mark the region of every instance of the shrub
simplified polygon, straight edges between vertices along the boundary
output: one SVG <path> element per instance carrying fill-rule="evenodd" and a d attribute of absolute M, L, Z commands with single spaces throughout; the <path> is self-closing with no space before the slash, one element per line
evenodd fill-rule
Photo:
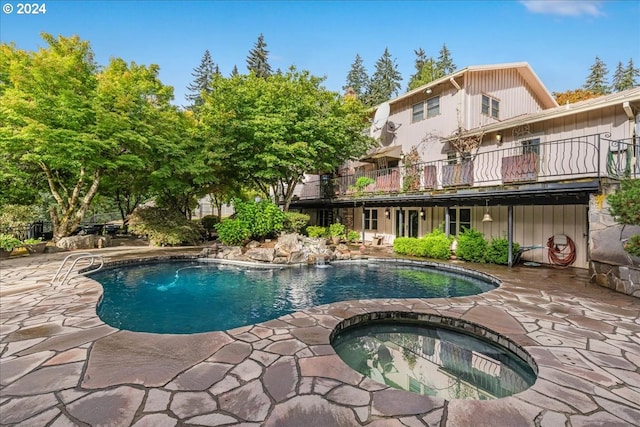
<path fill-rule="evenodd" d="M 633 256 L 639 256 L 640 258 L 640 235 L 634 235 L 629 238 L 629 240 L 625 243 L 624 248 L 626 252 Z"/>
<path fill-rule="evenodd" d="M 226 219 L 215 225 L 220 241 L 224 244 L 233 246 L 242 244 L 243 242 L 251 237 L 251 233 L 247 224 L 243 221 L 239 219 Z"/>
<path fill-rule="evenodd" d="M 399 254 L 405 255 L 414 256 L 428 257 L 429 255 L 426 250 L 425 243 L 423 239 L 414 238 L 410 237 L 399 237 L 394 240 L 394 251 Z"/>
<path fill-rule="evenodd" d="M 352 230 L 347 233 L 347 239 L 349 242 L 353 242 L 358 241 L 360 237 L 360 233 L 354 230 Z"/>
<path fill-rule="evenodd" d="M 295 212 L 285 212 L 284 226 L 283 229 L 285 232 L 292 233 L 298 233 L 308 224 L 310 217 L 308 214 L 306 214 Z"/>
<path fill-rule="evenodd" d="M 345 235 L 346 229 L 345 225 L 340 223 L 334 223 L 329 226 L 329 235 L 332 237 L 340 237 Z"/>
<path fill-rule="evenodd" d="M 0 249 L 3 249 L 8 252 L 12 251 L 14 248 L 22 246 L 22 242 L 11 234 L 4 233 L 0 233 Z"/>
<path fill-rule="evenodd" d="M 207 233 L 212 233 L 215 229 L 215 225 L 220 222 L 219 221 L 218 217 L 215 215 L 206 215 L 201 218 L 201 222 L 202 226 Z"/>
<path fill-rule="evenodd" d="M 421 238 L 424 242 L 424 247 L 428 257 L 438 259 L 450 259 L 452 238 L 447 236 L 441 229 L 437 228 L 432 231 Z"/>
<path fill-rule="evenodd" d="M 22 243 L 25 245 L 32 245 L 39 244 L 43 242 L 41 238 L 36 239 L 32 238 L 27 238 L 29 239 L 25 239 Z"/>
<path fill-rule="evenodd" d="M 146 207 L 137 209 L 129 218 L 129 229 L 135 234 L 148 237 L 151 245 L 160 246 L 168 245 L 193 244 L 197 244 L 202 234 L 202 227 L 199 222 L 187 220 L 183 214 L 167 208 L 155 207 Z"/>
<path fill-rule="evenodd" d="M 490 263 L 505 265 L 508 265 L 508 240 L 504 238 L 493 238 L 487 250 L 486 255 L 486 261 Z M 513 248 L 512 248 L 514 256 L 518 253 L 520 249 L 520 245 L 513 241 Z"/>
<path fill-rule="evenodd" d="M 274 202 L 264 200 L 257 202 L 244 202 L 237 198 L 234 202 L 234 207 L 236 214 L 236 218 L 244 222 L 250 231 L 250 237 L 254 239 L 262 239 L 266 237 L 273 236 L 280 232 L 284 228 L 285 214 Z"/>
<path fill-rule="evenodd" d="M 467 261 L 481 263 L 485 262 L 486 253 L 488 248 L 488 244 L 482 233 L 472 228 L 464 229 L 462 233 L 460 233 L 457 239 L 458 241 L 457 245 L 456 256 L 461 259 Z"/>
<path fill-rule="evenodd" d="M 312 238 L 319 237 L 326 237 L 327 235 L 327 230 L 325 227 L 317 226 L 307 226 L 306 231 L 307 235 Z"/>
<path fill-rule="evenodd" d="M 2 226 L 11 228 L 23 226 L 38 220 L 39 216 L 37 207 L 32 206 L 8 204 L 1 207 L 0 210 L 0 223 Z"/>

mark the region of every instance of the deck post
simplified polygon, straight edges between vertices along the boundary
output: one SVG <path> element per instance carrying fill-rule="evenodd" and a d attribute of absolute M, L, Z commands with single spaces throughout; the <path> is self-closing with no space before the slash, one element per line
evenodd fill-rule
<path fill-rule="evenodd" d="M 508 225 L 507 233 L 508 239 L 508 267 L 513 267 L 513 205 L 509 205 L 508 208 L 508 219 L 507 217 Z"/>

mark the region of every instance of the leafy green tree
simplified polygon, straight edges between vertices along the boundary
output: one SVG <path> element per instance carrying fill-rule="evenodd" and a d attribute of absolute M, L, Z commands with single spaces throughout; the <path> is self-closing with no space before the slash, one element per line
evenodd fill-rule
<path fill-rule="evenodd" d="M 268 57 L 269 51 L 266 49 L 267 45 L 262 34 L 260 34 L 252 50 L 250 51 L 246 61 L 248 70 L 254 72 L 258 77 L 265 78 L 272 74 L 272 69 L 268 62 Z"/>
<path fill-rule="evenodd" d="M 19 163 L 22 170 L 42 176 L 55 202 L 50 211 L 55 238 L 67 236 L 80 223 L 96 194 L 105 167 L 104 152 L 110 153 L 112 147 L 95 136 L 95 115 L 92 104 L 97 83 L 96 76 L 97 67 L 89 43 L 76 36 L 68 38 L 42 34 L 48 46 L 35 52 L 18 51 L 13 45 L 3 45 L 1 63 L 9 62 L 9 67 L 2 66 L 5 72 L 0 103 L 1 128 L 0 132 L 2 157 L 6 161 Z"/>
<path fill-rule="evenodd" d="M 594 64 L 590 68 L 590 73 L 583 87 L 586 90 L 590 91 L 599 95 L 604 95 L 610 93 L 608 84 L 607 79 L 608 70 L 605 63 L 597 56 L 596 56 Z"/>
<path fill-rule="evenodd" d="M 94 99 L 94 109 L 96 117 L 95 133 L 99 139 L 107 142 L 112 149 L 114 162 L 105 168 L 100 188 L 101 194 L 111 197 L 117 205 L 126 230 L 129 215 L 144 201 L 150 196 L 151 182 L 149 178 L 154 162 L 153 151 L 166 141 L 167 133 L 162 132 L 164 127 L 162 123 L 166 118 L 166 111 L 174 108 L 170 103 L 174 93 L 171 87 L 163 85 L 159 78 L 159 69 L 158 65 L 145 66 L 132 63 L 128 64 L 122 59 L 116 58 L 111 60 L 108 66 L 97 75 L 98 82 Z"/>
<path fill-rule="evenodd" d="M 213 61 L 210 54 L 210 52 L 207 48 L 204 53 L 199 66 L 193 70 L 192 75 L 194 79 L 187 87 L 190 93 L 185 96 L 188 101 L 191 102 L 191 107 L 196 107 L 202 104 L 202 92 L 208 92 L 211 90 L 210 83 L 214 75 L 219 73 L 217 65 Z"/>
<path fill-rule="evenodd" d="M 351 66 L 349 73 L 347 74 L 346 83 L 342 88 L 345 91 L 351 88 L 359 99 L 363 99 L 364 95 L 367 91 L 369 83 L 369 78 L 367 74 L 366 69 L 363 64 L 363 61 L 359 54 L 356 54 L 355 60 Z"/>
<path fill-rule="evenodd" d="M 374 74 L 372 75 L 367 93 L 365 97 L 365 103 L 368 105 L 377 105 L 386 101 L 397 95 L 401 87 L 400 83 L 402 79 L 401 74 L 398 70 L 396 61 L 392 57 L 387 47 L 376 63 L 376 68 Z"/>
<path fill-rule="evenodd" d="M 628 66 L 623 68 L 622 62 L 619 61 L 613 76 L 612 85 L 612 89 L 616 92 L 618 92 L 626 90 L 631 89 L 637 86 L 636 79 L 640 74 L 640 70 L 635 68 L 632 59 L 629 59 Z"/>
<path fill-rule="evenodd" d="M 441 75 L 438 77 L 442 77 L 451 74 L 456 70 L 456 66 L 454 63 L 449 50 L 444 43 L 440 51 L 437 59 L 435 64 L 437 69 Z"/>
<path fill-rule="evenodd" d="M 286 211 L 296 186 L 301 180 L 304 174 L 310 171 L 331 171 L 348 159 L 357 157 L 365 152 L 373 141 L 361 132 L 362 124 L 366 117 L 366 109 L 357 98 L 343 98 L 332 92 L 327 91 L 321 84 L 323 79 L 311 75 L 306 71 L 301 72 L 292 67 L 285 73 L 264 79 L 253 74 L 237 76 L 230 79 L 219 78 L 215 80 L 214 89 L 205 99 L 200 126 L 203 138 L 206 142 L 207 159 L 218 166 L 218 172 L 233 177 L 239 182 L 252 183 L 264 196 L 273 195 L 276 203 L 282 202 Z"/>

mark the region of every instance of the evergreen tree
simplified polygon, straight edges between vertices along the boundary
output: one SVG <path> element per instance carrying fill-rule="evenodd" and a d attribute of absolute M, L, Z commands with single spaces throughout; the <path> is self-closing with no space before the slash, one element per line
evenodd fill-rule
<path fill-rule="evenodd" d="M 369 79 L 361 57 L 357 53 L 355 59 L 347 76 L 345 85 L 341 88 L 346 91 L 351 88 L 359 99 L 362 99 L 368 89 L 369 83 Z"/>
<path fill-rule="evenodd" d="M 229 76 L 233 77 L 237 76 L 239 74 L 238 69 L 236 65 L 234 65 L 233 70 L 232 68 L 231 75 Z"/>
<path fill-rule="evenodd" d="M 441 77 L 437 69 L 435 60 L 432 58 L 427 56 L 425 52 L 421 47 L 417 50 L 414 50 L 416 57 L 414 66 L 416 71 L 410 78 L 407 89 L 409 91 L 424 85 L 440 77 Z"/>
<path fill-rule="evenodd" d="M 615 92 L 631 89 L 638 86 L 636 80 L 640 75 L 640 70 L 635 68 L 632 59 L 629 60 L 627 67 L 623 69 L 622 62 L 619 62 L 613 77 L 612 87 Z"/>
<path fill-rule="evenodd" d="M 214 63 L 211 57 L 209 50 L 205 50 L 205 51 L 199 66 L 193 70 L 192 75 L 195 80 L 186 87 L 191 92 L 184 97 L 191 102 L 191 107 L 196 107 L 202 105 L 203 101 L 201 95 L 203 91 L 210 92 L 213 75 L 218 73 L 218 67 Z"/>
<path fill-rule="evenodd" d="M 271 75 L 272 73 L 271 67 L 268 62 L 268 57 L 269 51 L 266 50 L 267 44 L 265 43 L 263 34 L 260 34 L 257 41 L 254 46 L 254 48 L 250 51 L 246 61 L 248 70 L 254 72 L 259 77 L 265 78 Z"/>
<path fill-rule="evenodd" d="M 607 79 L 608 70 L 605 63 L 597 56 L 596 56 L 594 64 L 590 68 L 590 73 L 583 87 L 583 88 L 587 90 L 595 93 L 599 95 L 604 95 L 610 93 L 608 84 Z"/>
<path fill-rule="evenodd" d="M 451 74 L 456 70 L 456 66 L 453 61 L 451 57 L 451 53 L 450 52 L 444 43 L 439 53 L 438 58 L 436 62 L 436 67 L 441 74 L 441 77 Z"/>
<path fill-rule="evenodd" d="M 371 79 L 367 93 L 365 96 L 365 104 L 369 106 L 377 105 L 388 100 L 393 96 L 397 95 L 400 88 L 401 75 L 397 68 L 397 64 L 386 47 L 383 55 L 377 60 L 375 71 Z"/>

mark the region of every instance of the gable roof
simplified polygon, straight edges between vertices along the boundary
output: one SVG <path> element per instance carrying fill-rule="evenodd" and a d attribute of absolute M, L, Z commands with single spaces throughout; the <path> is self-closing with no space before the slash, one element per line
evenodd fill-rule
<path fill-rule="evenodd" d="M 497 64 L 468 66 L 453 73 L 428 83 L 415 89 L 388 101 L 390 105 L 397 103 L 413 96 L 430 88 L 434 88 L 441 84 L 450 84 L 454 85 L 459 84 L 456 80 L 468 73 L 481 72 L 496 70 L 512 69 L 516 69 L 531 88 L 533 92 L 539 99 L 544 109 L 557 107 L 558 105 L 554 98 L 527 62 L 515 62 L 513 63 L 507 63 Z"/>

